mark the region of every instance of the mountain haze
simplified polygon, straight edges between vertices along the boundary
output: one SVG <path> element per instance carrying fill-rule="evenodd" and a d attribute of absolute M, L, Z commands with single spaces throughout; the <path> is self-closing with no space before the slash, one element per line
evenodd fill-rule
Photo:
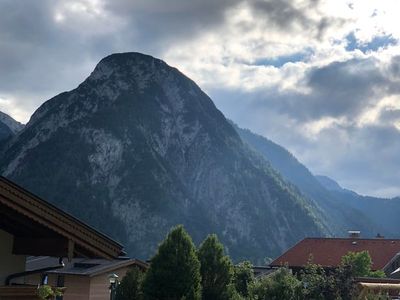
<path fill-rule="evenodd" d="M 289 184 L 258 154 L 243 142 L 235 130 L 204 92 L 191 80 L 162 61 L 139 53 L 112 54 L 103 59 L 88 78 L 74 90 L 62 93 L 44 103 L 34 114 L 24 129 L 4 146 L 0 161 L 0 173 L 124 243 L 130 255 L 142 258 L 149 258 L 172 225 L 183 223 L 198 243 L 209 233 L 217 233 L 234 259 L 250 259 L 259 263 L 266 257 L 273 257 L 305 236 L 318 236 L 330 233 L 330 229 L 318 220 L 319 209 Z"/>
<path fill-rule="evenodd" d="M 327 227 L 331 228 L 334 235 L 339 236 L 344 236 L 348 230 L 355 229 L 361 231 L 363 236 L 368 237 L 373 237 L 378 233 L 394 236 L 399 226 L 396 215 L 400 208 L 400 201 L 383 199 L 370 197 L 363 197 L 351 191 L 341 188 L 337 182 L 325 176 L 315 176 L 288 151 L 286 149 L 262 136 L 256 134 L 246 129 L 242 129 L 234 125 L 241 138 L 256 151 L 262 155 L 271 165 L 275 169 L 289 182 L 297 186 L 303 195 L 315 203 L 322 213 L 323 219 Z"/>
<path fill-rule="evenodd" d="M 346 205 L 354 208 L 360 211 L 376 224 L 379 224 L 381 228 L 376 232 L 391 237 L 399 237 L 400 235 L 399 231 L 400 225 L 398 215 L 400 211 L 400 198 L 398 197 L 391 199 L 380 198 L 360 195 L 350 190 L 342 188 L 337 182 L 330 178 L 325 176 L 316 176 L 317 179 L 332 193 L 338 198 L 343 199 Z"/>

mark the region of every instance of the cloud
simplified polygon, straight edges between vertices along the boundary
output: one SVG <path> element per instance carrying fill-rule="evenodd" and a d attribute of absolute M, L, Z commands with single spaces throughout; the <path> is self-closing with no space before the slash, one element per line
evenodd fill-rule
<path fill-rule="evenodd" d="M 103 33 L 104 26 L 98 25 L 106 20 L 99 15 L 93 18 L 90 2 L 82 1 L 70 1 L 68 7 L 64 2 L 45 0 L 43 1 L 2 1 L 0 7 L 0 97 L 14 103 L 15 106 L 19 106 L 21 121 L 26 121 L 29 116 L 39 104 L 58 93 L 75 87 L 87 76 L 97 60 L 111 51 L 113 38 L 110 32 Z M 117 25 L 111 20 L 109 26 Z M 64 19 L 56 18 L 62 15 Z M 101 48 L 95 47 L 101 43 Z M 91 30 L 89 34 L 84 30 Z M 5 109 L 4 105 L 0 109 Z M 108 43 L 104 43 L 106 39 Z"/>
<path fill-rule="evenodd" d="M 304 111 L 313 117 L 331 116 L 336 117 L 343 115 L 352 115 L 356 114 L 365 107 L 369 105 L 371 101 L 375 101 L 381 89 L 385 87 L 386 81 L 380 70 L 378 63 L 375 59 L 371 58 L 365 59 L 353 59 L 343 62 L 334 62 L 326 66 L 318 68 L 313 68 L 309 73 L 307 80 L 307 85 L 312 91 L 312 95 L 308 97 L 311 100 L 309 104 Z"/>
<path fill-rule="evenodd" d="M 178 42 L 183 39 L 191 39 L 192 37 L 214 29 L 224 23 L 227 10 L 241 2 L 238 0 L 222 0 L 218 1 L 208 0 L 196 0 L 192 1 L 178 0 L 170 0 L 167 5 L 157 0 L 139 0 L 135 1 L 125 0 L 120 0 L 116 1 L 107 1 L 104 6 L 106 10 L 119 17 L 124 19 L 129 27 L 125 32 L 135 40 L 147 44 L 150 48 L 154 48 L 158 46 L 170 47 L 172 43 Z"/>
<path fill-rule="evenodd" d="M 320 67 L 310 67 L 298 82 L 306 91 L 292 89 L 284 91 L 277 86 L 251 91 L 226 93 L 219 91 L 211 91 L 219 106 L 227 115 L 241 125 L 252 129 L 287 147 L 292 152 L 315 173 L 328 175 L 338 180 L 344 186 L 355 190 L 363 194 L 392 197 L 400 194 L 398 186 L 400 175 L 398 168 L 400 161 L 398 154 L 400 150 L 400 91 L 393 88 L 400 85 L 400 78 L 392 74 L 397 72 L 394 63 L 398 62 L 397 56 L 387 60 L 387 64 L 374 57 L 365 57 L 336 62 Z"/>
<path fill-rule="evenodd" d="M 322 162 L 327 161 L 324 172 L 332 176 L 339 178 L 342 185 L 353 188 L 363 194 L 379 196 L 394 196 L 400 194 L 400 189 L 398 185 L 400 174 L 397 167 L 400 163 L 400 159 L 397 153 L 400 148 L 400 131 L 393 126 L 389 125 L 378 125 L 361 127 L 351 126 L 340 127 L 336 126 L 327 129 L 319 133 L 318 141 L 315 145 L 317 150 L 315 153 Z M 315 162 L 311 168 L 318 169 L 321 168 Z"/>
<path fill-rule="evenodd" d="M 224 113 L 238 123 L 267 136 L 287 147 L 316 172 L 330 175 L 346 186 L 361 192 L 373 192 L 391 195 L 396 191 L 395 181 L 399 182 L 400 176 L 393 166 L 398 162 L 395 153 L 400 151 L 397 141 L 400 127 L 399 111 L 400 75 L 398 4 L 388 0 L 373 1 L 295 0 L 171 0 L 167 1 L 157 0 L 45 0 L 39 1 L 5 0 L 0 2 L 0 109 L 23 121 L 27 121 L 34 110 L 47 99 L 63 91 L 72 89 L 87 77 L 99 60 L 112 52 L 137 51 L 160 57 L 192 78 L 209 94 Z"/>
<path fill-rule="evenodd" d="M 51 96 L 74 87 L 87 76 L 100 59 L 112 52 L 133 51 L 145 52 L 169 60 L 172 56 L 171 63 L 186 69 L 190 65 L 193 58 L 204 62 L 204 74 L 213 73 L 212 68 L 219 68 L 222 73 L 227 60 L 251 63 L 259 59 L 273 59 L 277 55 L 290 55 L 303 49 L 300 41 L 295 45 L 286 45 L 281 40 L 282 32 L 294 33 L 315 27 L 313 23 L 319 23 L 310 12 L 318 8 L 319 1 L 235 0 L 197 0 L 193 1 L 179 0 L 168 1 L 168 5 L 158 0 L 72 0 L 67 2 L 50 0 L 37 1 L 5 0 L 0 5 L 0 96 L 19 105 L 26 103 L 24 122 L 37 106 Z M 201 55 L 196 51 L 187 52 L 188 56 L 172 54 L 178 52 L 181 47 L 188 50 L 206 48 Z M 234 69 L 228 66 L 224 73 L 231 73 Z M 243 71 L 249 76 L 254 67 Z M 243 77 L 238 74 L 238 80 L 230 84 L 237 84 Z M 202 73 L 197 68 L 191 73 Z M 207 60 L 212 67 L 207 69 Z M 223 49 L 229 49 L 226 53 Z"/>
<path fill-rule="evenodd" d="M 299 27 L 303 29 L 314 25 L 312 20 L 308 17 L 306 13 L 308 9 L 313 9 L 314 4 L 315 6 L 320 1 L 305 1 L 306 5 L 302 7 L 296 7 L 297 1 L 278 0 L 262 1 L 250 1 L 250 6 L 254 13 L 255 17 L 262 18 L 271 26 L 276 27 L 282 30 L 293 29 L 296 27 Z"/>

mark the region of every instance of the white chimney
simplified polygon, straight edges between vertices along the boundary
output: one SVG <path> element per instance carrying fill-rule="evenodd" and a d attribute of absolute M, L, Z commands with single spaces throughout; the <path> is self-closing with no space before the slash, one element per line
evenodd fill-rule
<path fill-rule="evenodd" d="M 360 237 L 360 233 L 362 233 L 358 230 L 349 230 L 348 233 L 349 237 L 352 238 L 358 238 Z"/>

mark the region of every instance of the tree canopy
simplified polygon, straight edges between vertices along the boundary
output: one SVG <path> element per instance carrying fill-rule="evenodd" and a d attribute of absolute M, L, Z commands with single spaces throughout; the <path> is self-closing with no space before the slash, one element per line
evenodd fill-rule
<path fill-rule="evenodd" d="M 143 300 L 142 285 L 144 278 L 144 274 L 142 270 L 135 266 L 130 270 L 125 275 L 120 283 L 117 288 L 116 295 L 116 300 Z"/>
<path fill-rule="evenodd" d="M 250 286 L 254 280 L 254 274 L 251 262 L 247 261 L 244 261 L 234 266 L 234 282 L 235 288 L 239 294 L 243 297 L 247 297 L 249 294 L 249 290 Z"/>
<path fill-rule="evenodd" d="M 161 245 L 159 246 L 158 251 L 151 261 L 151 265 L 148 271 L 143 284 L 143 290 L 145 299 L 162 299 L 179 300 L 183 299 L 190 300 L 201 300 L 201 287 L 200 264 L 196 254 L 196 250 L 191 238 L 181 225 L 173 228 Z"/>
<path fill-rule="evenodd" d="M 350 268 L 353 277 L 385 277 L 384 272 L 380 270 L 376 271 L 372 271 L 372 261 L 368 251 L 363 251 L 359 252 L 350 252 L 342 257 L 341 267 L 346 267 Z"/>
<path fill-rule="evenodd" d="M 230 299 L 230 292 L 233 275 L 233 267 L 230 258 L 224 254 L 224 247 L 219 241 L 216 235 L 212 234 L 207 237 L 200 246 L 198 252 L 198 257 L 200 262 L 201 268 L 200 267 L 202 282 L 203 294 L 202 298 L 205 300 L 219 300 Z"/>

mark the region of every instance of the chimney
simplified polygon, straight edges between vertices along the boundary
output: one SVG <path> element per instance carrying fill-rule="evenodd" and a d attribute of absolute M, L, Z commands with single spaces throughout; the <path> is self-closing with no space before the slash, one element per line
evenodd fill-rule
<path fill-rule="evenodd" d="M 360 238 L 360 234 L 361 232 L 357 230 L 349 230 L 348 232 L 349 238 Z"/>

